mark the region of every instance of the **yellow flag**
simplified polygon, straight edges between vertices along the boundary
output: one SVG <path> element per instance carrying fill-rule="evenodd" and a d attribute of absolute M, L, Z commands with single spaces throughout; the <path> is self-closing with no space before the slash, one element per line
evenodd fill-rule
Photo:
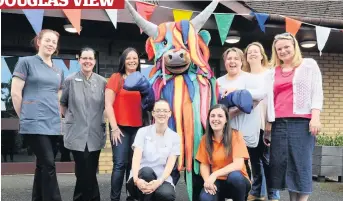
<path fill-rule="evenodd" d="M 193 11 L 183 10 L 174 9 L 173 12 L 174 20 L 175 22 L 183 20 L 190 20 L 191 17 L 193 13 Z"/>

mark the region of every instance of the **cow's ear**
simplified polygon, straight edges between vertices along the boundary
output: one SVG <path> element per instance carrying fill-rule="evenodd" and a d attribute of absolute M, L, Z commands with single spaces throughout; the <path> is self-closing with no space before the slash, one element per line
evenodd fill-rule
<path fill-rule="evenodd" d="M 148 54 L 148 59 L 151 60 L 153 59 L 155 54 L 154 55 L 154 50 L 152 44 L 151 38 L 148 38 L 146 42 L 145 48 L 146 50 L 147 56 Z"/>
<path fill-rule="evenodd" d="M 202 30 L 199 32 L 199 36 L 203 39 L 204 43 L 208 46 L 211 39 L 211 37 L 210 33 L 206 30 Z"/>

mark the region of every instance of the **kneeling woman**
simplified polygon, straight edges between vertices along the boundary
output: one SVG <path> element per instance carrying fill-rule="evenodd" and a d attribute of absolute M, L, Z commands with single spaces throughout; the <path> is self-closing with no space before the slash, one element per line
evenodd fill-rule
<path fill-rule="evenodd" d="M 204 187 L 200 194 L 200 201 L 212 201 L 223 200 L 226 198 L 230 198 L 234 201 L 245 201 L 248 194 L 251 188 L 251 184 L 245 167 L 244 160 L 249 160 L 249 155 L 245 143 L 241 134 L 236 130 L 231 129 L 229 123 L 229 114 L 227 109 L 224 105 L 218 104 L 210 109 L 207 120 L 206 132 L 201 141 L 196 158 L 201 164 L 200 167 L 200 171 L 201 175 L 204 180 Z"/>
<path fill-rule="evenodd" d="M 137 133 L 132 147 L 134 150 L 132 161 L 132 168 L 129 179 L 127 183 L 127 189 L 132 197 L 139 200 L 150 201 L 150 200 L 159 201 L 175 201 L 175 188 L 170 175 L 175 164 L 177 158 L 180 154 L 180 139 L 179 135 L 168 127 L 168 120 L 171 115 L 169 103 L 163 100 L 159 100 L 155 104 L 152 114 L 155 120 L 155 124 L 148 126 L 139 129 Z"/>

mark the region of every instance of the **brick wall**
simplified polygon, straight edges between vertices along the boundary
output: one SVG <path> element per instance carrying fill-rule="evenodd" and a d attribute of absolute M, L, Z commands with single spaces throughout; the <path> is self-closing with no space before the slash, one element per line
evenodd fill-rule
<path fill-rule="evenodd" d="M 324 107 L 323 111 L 321 115 L 321 121 L 323 125 L 323 129 L 322 132 L 330 135 L 334 135 L 338 132 L 343 132 L 343 54 L 323 53 L 320 58 L 319 53 L 315 52 L 316 53 L 304 53 L 304 56 L 314 58 L 318 63 L 321 69 L 323 78 L 324 102 Z"/>

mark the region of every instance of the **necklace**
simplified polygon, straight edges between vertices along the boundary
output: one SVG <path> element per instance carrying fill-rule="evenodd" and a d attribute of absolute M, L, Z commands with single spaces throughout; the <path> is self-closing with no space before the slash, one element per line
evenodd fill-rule
<path fill-rule="evenodd" d="M 283 72 L 283 67 L 281 67 L 281 76 L 284 77 L 288 77 L 292 75 L 294 73 L 295 69 L 294 67 L 291 71 L 287 72 Z"/>

